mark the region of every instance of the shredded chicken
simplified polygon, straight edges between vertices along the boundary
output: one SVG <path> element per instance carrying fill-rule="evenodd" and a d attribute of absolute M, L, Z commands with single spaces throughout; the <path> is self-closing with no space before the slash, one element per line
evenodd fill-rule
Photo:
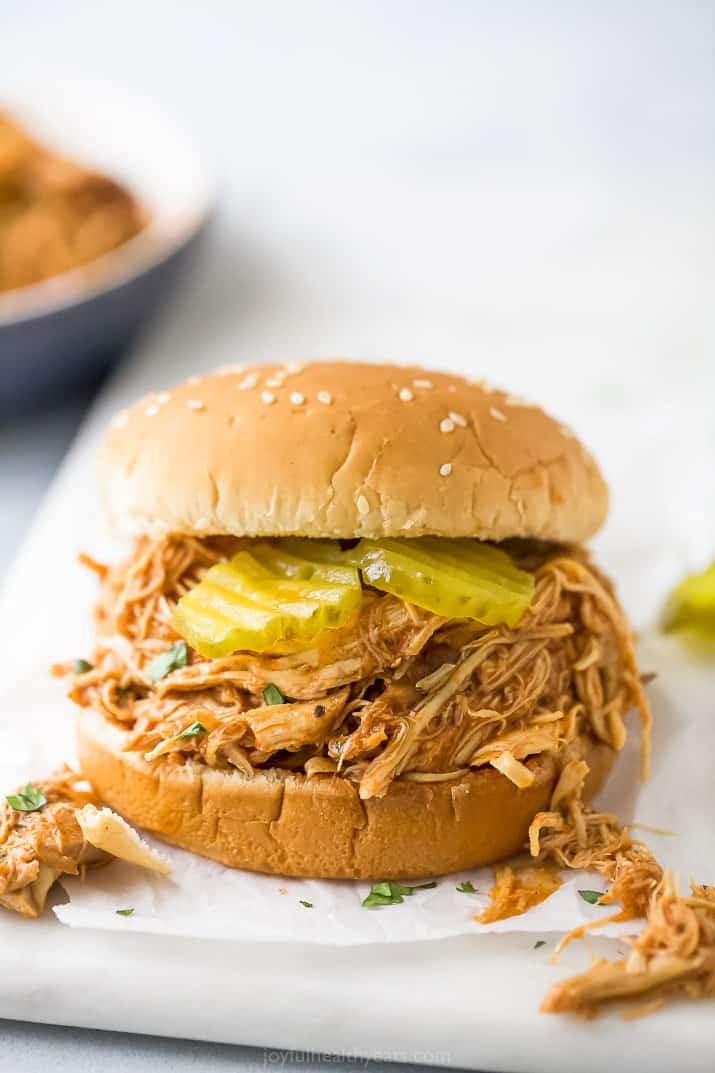
<path fill-rule="evenodd" d="M 560 982 L 548 991 L 541 1008 L 545 1012 L 572 1012 L 593 1017 L 605 1003 L 618 999 L 639 1000 L 637 1015 L 653 1012 L 672 996 L 680 994 L 693 998 L 715 995 L 715 888 L 692 885 L 690 897 L 681 897 L 671 874 L 663 871 L 645 843 L 631 839 L 628 829 L 613 815 L 586 808 L 580 799 L 587 768 L 582 760 L 566 760 L 551 800 L 551 811 L 536 815 L 530 829 L 530 852 L 542 865 L 594 870 L 610 883 L 599 904 L 620 904 L 618 913 L 567 933 L 555 950 L 556 955 L 569 942 L 606 923 L 646 917 L 646 926 L 632 942 L 630 956 L 617 962 L 597 958 L 586 972 Z"/>
<path fill-rule="evenodd" d="M 616 816 L 585 808 L 579 800 L 575 799 L 568 804 L 568 818 L 561 813 L 540 813 L 533 821 L 530 832 L 532 851 L 537 847 L 536 855 L 540 861 L 550 860 L 562 867 L 595 871 L 610 883 L 607 893 L 599 900 L 603 905 L 619 903 L 621 907 L 618 913 L 608 920 L 625 921 L 645 916 L 653 894 L 662 878 L 662 870 L 645 844 L 631 839 L 627 828 L 623 827 Z M 570 933 L 562 942 L 564 946 L 576 934 Z M 577 929 L 578 935 L 585 929 Z M 603 920 L 594 926 L 604 924 Z"/>
<path fill-rule="evenodd" d="M 36 142 L 6 114 L 0 112 L 0 292 L 42 281 L 85 264 L 130 240 L 146 225 L 145 214 L 130 193 L 109 177 L 67 160 Z"/>
<path fill-rule="evenodd" d="M 62 873 L 77 874 L 82 864 L 96 855 L 90 848 L 88 853 L 75 810 L 95 801 L 94 795 L 79 783 L 79 777 L 67 767 L 36 785 L 49 802 L 39 811 L 17 812 L 4 797 L 0 802 L 0 904 L 26 916 L 37 917 L 42 912 L 47 893 L 57 877 Z"/>
<path fill-rule="evenodd" d="M 560 887 L 561 881 L 556 868 L 552 866 L 533 866 L 528 868 L 514 869 L 508 865 L 496 868 L 495 883 L 489 892 L 490 904 L 475 918 L 479 923 L 486 924 L 521 914 L 545 900 Z"/>
<path fill-rule="evenodd" d="M 536 586 L 533 602 L 516 628 L 441 618 L 391 595 L 365 589 L 359 616 L 345 627 L 324 631 L 309 649 L 266 654 L 244 652 L 209 660 L 190 650 L 188 662 L 153 685 L 146 668 L 179 637 L 172 624 L 172 608 L 210 566 L 232 554 L 239 543 L 234 539 L 173 536 L 160 539 L 140 538 L 127 562 L 108 568 L 89 560 L 102 582 L 97 614 L 98 638 L 91 669 L 74 677 L 70 696 L 81 705 L 89 705 L 130 732 L 126 748 L 142 752 L 154 762 L 181 763 L 192 757 L 215 767 L 235 767 L 248 773 L 260 767 L 287 767 L 316 777 L 328 773 L 357 782 L 363 799 L 384 795 L 393 779 L 444 780 L 489 763 L 522 788 L 534 779 L 526 760 L 542 752 L 558 754 L 585 732 L 617 749 L 625 742 L 624 714 L 637 706 L 643 723 L 646 758 L 650 715 L 636 668 L 628 628 L 609 587 L 580 549 L 516 542 L 509 550 L 521 567 L 534 571 Z M 272 682 L 289 702 L 269 707 L 262 690 Z M 183 734 L 198 720 L 207 733 Z"/>
<path fill-rule="evenodd" d="M 550 811 L 537 814 L 531 825 L 529 847 L 536 864 L 526 868 L 497 867 L 488 907 L 475 919 L 484 924 L 521 914 L 550 896 L 559 886 L 558 868 L 594 870 L 608 881 L 609 887 L 599 900 L 599 905 L 620 904 L 618 913 L 571 930 L 558 944 L 554 958 L 568 942 L 606 923 L 647 917 L 645 927 L 631 943 L 631 953 L 623 960 L 596 959 L 586 971 L 553 985 L 543 1000 L 540 1010 L 553 1013 L 572 1012 L 585 1017 L 595 1017 L 607 1003 L 627 999 L 632 1005 L 625 1018 L 652 1013 L 678 994 L 692 999 L 715 995 L 715 887 L 691 885 L 690 896 L 681 896 L 670 872 L 664 873 L 645 843 L 633 840 L 616 816 L 585 807 L 580 799 L 588 769 L 584 760 L 568 757 L 568 749 L 562 757 L 561 774 L 552 795 Z"/>
<path fill-rule="evenodd" d="M 583 973 L 554 985 L 544 998 L 541 1008 L 544 1012 L 572 1012 L 589 1017 L 598 1013 L 603 1005 L 614 1000 L 638 1000 L 638 1014 L 651 1013 L 670 998 L 680 995 L 693 999 L 715 995 L 715 887 L 691 885 L 690 896 L 681 896 L 671 874 L 666 873 L 652 892 L 647 911 L 647 923 L 640 935 L 632 941 L 630 954 L 624 959 L 616 961 L 598 959 Z"/>
<path fill-rule="evenodd" d="M 85 866 L 109 860 L 113 855 L 167 874 L 168 866 L 123 820 L 110 810 L 98 808 L 98 799 L 83 778 L 67 766 L 34 785 L 47 802 L 33 811 L 16 811 L 5 797 L 0 802 L 0 905 L 29 917 L 41 916 L 49 890 L 60 875 L 83 873 Z"/>

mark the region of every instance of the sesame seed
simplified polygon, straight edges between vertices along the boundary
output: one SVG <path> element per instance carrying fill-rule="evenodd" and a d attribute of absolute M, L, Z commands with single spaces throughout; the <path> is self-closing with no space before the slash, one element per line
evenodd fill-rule
<path fill-rule="evenodd" d="M 195 399 L 191 399 L 187 401 L 187 406 L 190 410 L 195 411 L 205 410 L 205 403 L 201 400 Z"/>
<path fill-rule="evenodd" d="M 264 391 L 261 393 L 261 397 L 264 404 L 269 405 L 276 401 L 276 396 L 272 392 L 268 391 Z"/>
<path fill-rule="evenodd" d="M 453 412 L 449 412 L 449 417 L 455 425 L 466 429 L 468 422 L 461 414 Z"/>
<path fill-rule="evenodd" d="M 278 376 L 274 376 L 266 379 L 266 386 L 269 388 L 280 388 L 283 383 L 283 378 Z"/>
<path fill-rule="evenodd" d="M 305 401 L 305 397 L 302 393 L 298 392 L 294 392 L 290 394 L 290 402 L 294 405 L 299 406 L 303 405 Z"/>
<path fill-rule="evenodd" d="M 333 397 L 330 392 L 326 391 L 319 391 L 316 397 L 319 402 L 325 405 L 329 405 L 333 402 Z"/>
<path fill-rule="evenodd" d="M 294 361 L 286 362 L 283 367 L 286 375 L 296 374 L 303 371 L 304 365 L 301 363 Z"/>
<path fill-rule="evenodd" d="M 428 389 L 432 389 L 433 385 L 432 381 L 425 379 L 416 379 L 412 381 L 415 388 Z"/>
<path fill-rule="evenodd" d="M 449 476 L 452 472 L 452 464 L 448 462 L 441 465 L 439 471 L 440 475 L 444 477 Z"/>
<path fill-rule="evenodd" d="M 370 505 L 368 500 L 366 496 L 361 494 L 356 501 L 358 510 L 360 514 L 364 516 L 368 514 L 370 510 Z"/>
<path fill-rule="evenodd" d="M 449 418 L 443 418 L 440 423 L 440 431 L 444 433 L 449 433 L 455 430 L 455 425 L 453 421 Z"/>
<path fill-rule="evenodd" d="M 209 519 L 205 517 L 200 517 L 195 523 L 195 528 L 198 530 L 205 530 L 209 528 L 211 524 Z"/>
<path fill-rule="evenodd" d="M 513 407 L 525 407 L 532 408 L 533 404 L 528 400 L 520 396 L 508 394 L 505 399 L 506 404 Z"/>
<path fill-rule="evenodd" d="M 238 386 L 239 390 L 248 390 L 256 386 L 258 379 L 258 373 L 254 371 L 247 374 L 239 381 Z"/>
<path fill-rule="evenodd" d="M 165 404 L 169 401 L 170 397 L 170 393 L 165 391 L 157 395 L 157 403 L 161 405 Z"/>
<path fill-rule="evenodd" d="M 118 429 L 124 428 L 127 425 L 129 416 L 128 411 L 124 410 L 116 414 L 111 423 L 112 427 Z"/>
<path fill-rule="evenodd" d="M 407 402 L 412 401 L 414 398 L 413 392 L 408 388 L 407 387 L 400 389 L 399 394 L 400 400 Z"/>
<path fill-rule="evenodd" d="M 506 422 L 507 420 L 506 416 L 501 411 L 494 407 L 491 407 L 489 411 L 490 415 L 496 420 L 503 422 Z"/>
<path fill-rule="evenodd" d="M 151 417 L 156 415 L 159 411 L 159 406 L 153 403 L 145 408 L 144 413 L 146 417 Z"/>

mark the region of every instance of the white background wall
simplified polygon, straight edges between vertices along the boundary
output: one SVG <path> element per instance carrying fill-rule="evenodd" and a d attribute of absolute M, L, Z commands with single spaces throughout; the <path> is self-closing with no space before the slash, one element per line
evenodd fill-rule
<path fill-rule="evenodd" d="M 537 399 L 572 421 L 597 450 L 616 485 L 624 451 L 637 455 L 641 438 L 667 434 L 668 414 L 687 409 L 704 437 L 714 436 L 710 413 L 715 319 L 711 295 L 715 273 L 715 77 L 715 6 L 707 0 L 428 3 L 419 0 L 189 3 L 169 0 L 52 4 L 46 0 L 0 1 L 0 83 L 57 72 L 112 80 L 158 101 L 184 121 L 218 176 L 221 198 L 213 234 L 187 290 L 137 359 L 132 389 L 162 385 L 196 367 L 251 357 L 312 355 L 392 356 L 469 369 Z M 70 410 L 0 430 L 0 492 L 6 505 L 2 551 L 9 557 L 77 413 Z M 609 420 L 633 419 L 633 443 L 612 448 Z M 643 475 L 657 493 L 660 473 Z"/>

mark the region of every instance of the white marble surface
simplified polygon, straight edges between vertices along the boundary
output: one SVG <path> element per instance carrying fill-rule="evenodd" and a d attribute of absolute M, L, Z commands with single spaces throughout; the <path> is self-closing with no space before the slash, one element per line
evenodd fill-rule
<path fill-rule="evenodd" d="M 691 408 L 707 438 L 713 435 L 702 390 L 712 363 L 715 328 L 711 294 L 715 257 L 712 45 L 715 17 L 707 2 L 457 4 L 368 0 L 359 4 L 218 1 L 199 8 L 167 1 L 56 5 L 36 0 L 20 5 L 0 0 L 0 76 L 49 66 L 110 78 L 155 96 L 192 126 L 224 180 L 215 228 L 192 283 L 114 385 L 113 400 L 166 383 L 190 370 L 240 358 L 315 354 L 386 355 L 469 367 L 537 398 L 548 381 L 551 408 L 578 423 L 585 436 L 603 441 L 610 414 L 636 404 L 645 384 L 658 386 L 659 413 L 640 412 L 630 452 L 674 409 Z M 17 1025 L 1 1028 L 0 1068 L 43 1068 L 64 1069 L 225 1068 L 265 1060 L 246 1052 L 113 1035 L 106 1037 Z M 8 562 L 81 407 L 70 401 L 60 410 L 0 428 L 0 554 Z M 694 532 L 689 553 L 694 560 L 707 553 Z M 615 515 L 627 520 L 629 507 L 615 491 Z M 662 474 L 650 471 L 642 476 L 657 493 Z M 602 416 L 594 419 L 593 396 L 602 401 Z"/>
<path fill-rule="evenodd" d="M 415 1064 L 372 1061 L 277 1048 L 269 1049 L 204 1043 L 200 1041 L 174 1040 L 161 1037 L 33 1024 L 28 1022 L 0 1020 L 0 1040 L 3 1050 L 0 1060 L 0 1070 L 22 1070 L 32 1073 L 42 1070 L 62 1073 L 66 1069 L 76 1073 L 95 1073 L 100 1068 L 112 1073 L 238 1073 L 280 1073 L 299 1069 L 305 1073 L 343 1073 L 346 1069 L 361 1073 L 407 1073 L 418 1068 Z"/>

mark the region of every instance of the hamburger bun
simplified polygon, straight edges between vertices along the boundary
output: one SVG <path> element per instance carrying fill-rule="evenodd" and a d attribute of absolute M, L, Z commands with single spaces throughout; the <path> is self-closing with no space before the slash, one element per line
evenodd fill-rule
<path fill-rule="evenodd" d="M 356 786 L 341 777 L 319 775 L 311 778 L 277 769 L 257 772 L 250 778 L 237 771 L 217 770 L 196 762 L 151 765 L 137 754 L 121 751 L 127 734 L 86 708 L 78 716 L 78 738 L 81 769 L 104 801 L 131 822 L 175 845 L 233 867 L 287 876 L 366 879 L 415 879 L 488 865 L 522 850 L 534 815 L 548 807 L 559 769 L 553 756 L 543 753 L 526 762 L 535 777 L 532 786 L 522 791 L 494 768 L 484 767 L 447 782 L 394 781 L 385 797 L 361 801 Z M 616 754 L 610 747 L 583 736 L 579 745 L 590 770 L 583 799 L 587 801 L 606 780 Z"/>
<path fill-rule="evenodd" d="M 449 374 L 408 367 L 334 361 L 288 366 L 260 365 L 192 379 L 170 391 L 148 397 L 116 417 L 101 454 L 100 483 L 107 516 L 117 535 L 177 533 L 272 537 L 288 535 L 335 538 L 438 535 L 499 541 L 516 536 L 563 542 L 582 542 L 599 529 L 607 512 L 607 490 L 596 463 L 570 431 L 534 406 L 480 383 Z"/>

